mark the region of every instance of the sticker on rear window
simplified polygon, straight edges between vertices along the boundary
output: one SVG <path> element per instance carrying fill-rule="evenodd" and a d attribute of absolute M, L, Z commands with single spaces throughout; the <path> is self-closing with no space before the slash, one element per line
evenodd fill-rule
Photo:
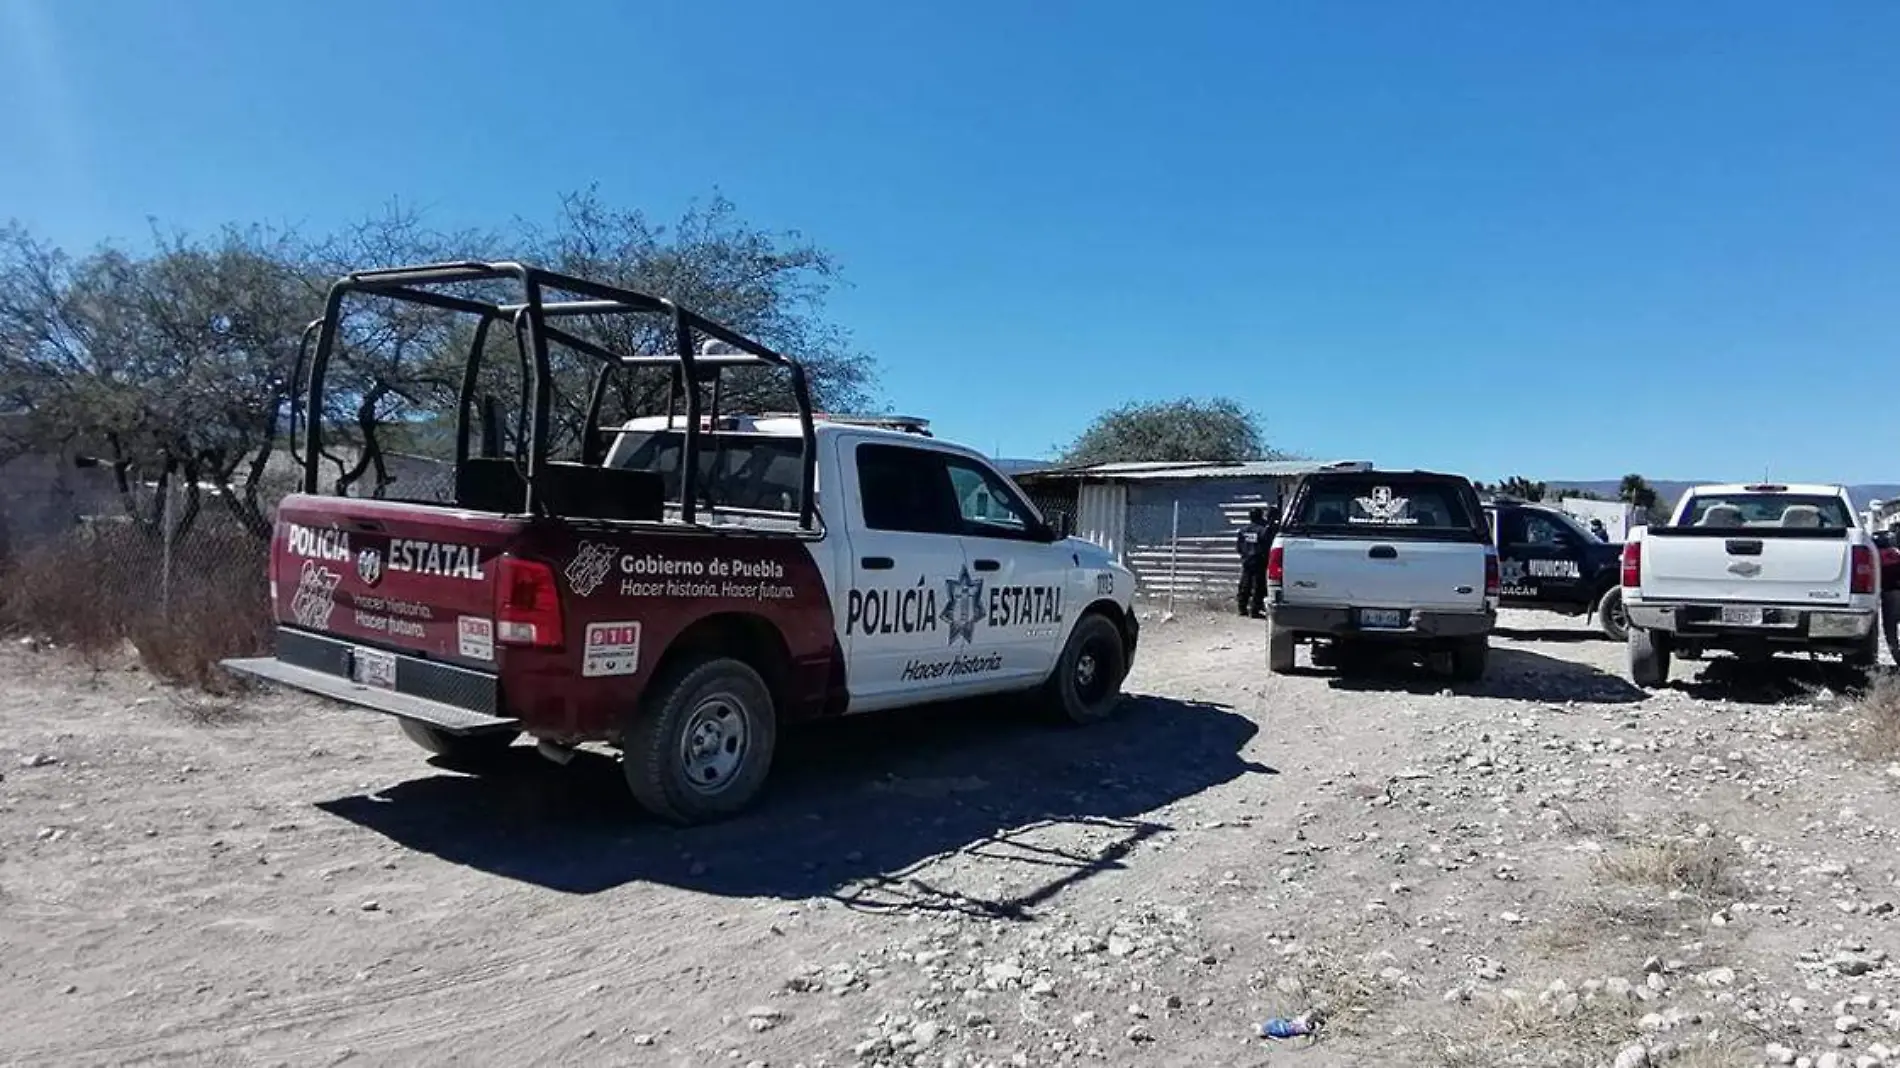
<path fill-rule="evenodd" d="M 462 657 L 484 661 L 492 661 L 494 657 L 494 624 L 492 619 L 478 617 L 460 616 L 457 621 L 458 653 Z"/>
<path fill-rule="evenodd" d="M 1394 496 L 1391 487 L 1381 485 L 1373 488 L 1369 496 L 1354 498 L 1356 512 L 1348 517 L 1350 524 L 1415 525 L 1420 519 L 1410 514 L 1410 498 Z"/>
<path fill-rule="evenodd" d="M 586 627 L 582 671 L 583 677 L 621 676 L 634 674 L 638 671 L 641 624 L 637 621 L 592 623 Z"/>

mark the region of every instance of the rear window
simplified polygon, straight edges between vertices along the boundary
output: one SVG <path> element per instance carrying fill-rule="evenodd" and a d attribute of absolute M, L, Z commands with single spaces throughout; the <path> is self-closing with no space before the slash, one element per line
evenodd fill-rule
<path fill-rule="evenodd" d="M 698 465 L 701 503 L 720 508 L 791 513 L 798 509 L 801 464 L 801 440 L 793 437 L 722 432 L 700 435 Z M 676 501 L 681 491 L 681 456 L 684 434 L 678 431 L 622 432 L 607 456 L 605 466 L 623 469 L 653 471 L 662 475 L 667 501 Z"/>
<path fill-rule="evenodd" d="M 1835 496 L 1771 493 L 1749 493 L 1730 495 L 1698 495 L 1692 498 L 1677 526 L 1725 529 L 1774 528 L 1843 529 L 1852 525 L 1852 519 L 1843 501 Z"/>
<path fill-rule="evenodd" d="M 1442 537 L 1450 532 L 1482 539 L 1474 495 L 1467 485 L 1441 479 L 1375 478 L 1319 481 L 1309 484 L 1297 504 L 1292 526 L 1328 533 L 1376 533 L 1381 537 Z"/>

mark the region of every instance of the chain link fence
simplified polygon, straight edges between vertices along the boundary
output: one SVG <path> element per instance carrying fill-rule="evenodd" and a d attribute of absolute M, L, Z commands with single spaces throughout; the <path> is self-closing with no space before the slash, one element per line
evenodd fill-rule
<path fill-rule="evenodd" d="M 0 467 L 6 490 L 0 494 L 0 631 L 74 650 L 94 659 L 132 652 L 158 676 L 217 691 L 234 684 L 217 665 L 222 658 L 268 653 L 275 631 L 269 600 L 269 524 L 278 500 L 295 485 L 289 472 L 273 472 L 258 502 L 264 524 L 245 521 L 215 487 L 133 485 L 128 501 L 109 474 L 37 458 Z M 392 454 L 381 489 L 372 473 L 352 487 L 353 495 L 445 502 L 454 496 L 453 468 L 437 461 Z M 333 481 L 338 471 L 326 463 L 325 478 Z"/>

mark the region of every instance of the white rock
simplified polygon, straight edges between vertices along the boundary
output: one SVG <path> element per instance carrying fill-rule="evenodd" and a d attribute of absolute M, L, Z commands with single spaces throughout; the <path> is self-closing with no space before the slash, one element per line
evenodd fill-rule
<path fill-rule="evenodd" d="M 1852 1033 L 1862 1029 L 1862 1024 L 1855 1016 L 1843 1014 L 1837 1017 L 1834 1023 L 1835 1030 L 1843 1035 Z"/>
<path fill-rule="evenodd" d="M 1613 1063 L 1613 1068 L 1647 1068 L 1651 1063 L 1649 1050 L 1643 1043 L 1632 1043 L 1622 1048 L 1617 1054 Z"/>
<path fill-rule="evenodd" d="M 1795 1052 L 1790 1048 L 1771 1042 L 1764 1047 L 1764 1056 L 1771 1065 L 1792 1065 L 1796 1058 Z"/>

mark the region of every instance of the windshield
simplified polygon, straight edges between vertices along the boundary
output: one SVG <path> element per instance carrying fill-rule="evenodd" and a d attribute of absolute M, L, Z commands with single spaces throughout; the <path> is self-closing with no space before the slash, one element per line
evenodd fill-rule
<path fill-rule="evenodd" d="M 1568 513 L 1554 509 L 1539 513 L 1546 518 L 1565 527 L 1579 538 L 1586 542 L 1600 541 L 1580 520 Z"/>
<path fill-rule="evenodd" d="M 718 432 L 701 435 L 698 462 L 700 503 L 718 508 L 791 513 L 798 509 L 801 462 L 801 440 L 795 437 Z M 680 492 L 683 433 L 679 431 L 629 432 L 619 434 L 604 463 L 607 467 L 655 472 L 662 476 L 666 498 L 673 501 Z"/>
<path fill-rule="evenodd" d="M 1843 529 L 1854 525 L 1843 500 L 1835 496 L 1777 493 L 1744 493 L 1728 495 L 1698 495 L 1693 497 L 1676 525 L 1728 529 L 1783 527 L 1818 529 Z"/>
<path fill-rule="evenodd" d="M 1468 487 L 1451 480 L 1372 476 L 1367 478 L 1321 480 L 1310 484 L 1297 504 L 1292 526 L 1327 532 L 1350 533 L 1376 533 L 1380 536 L 1443 536 L 1448 530 L 1482 537 L 1473 509 L 1476 497 Z"/>

